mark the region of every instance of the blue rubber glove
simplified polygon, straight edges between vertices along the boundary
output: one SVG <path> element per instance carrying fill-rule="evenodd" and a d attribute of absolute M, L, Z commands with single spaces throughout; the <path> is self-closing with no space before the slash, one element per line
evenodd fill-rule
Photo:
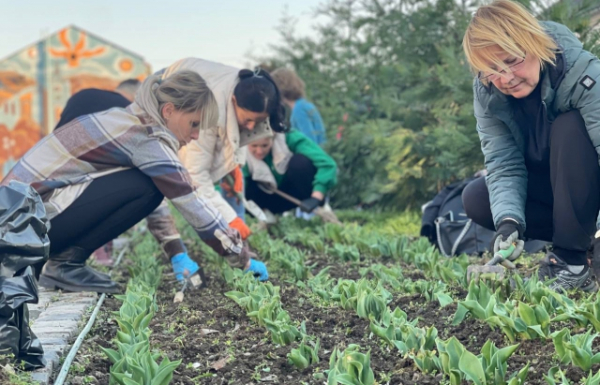
<path fill-rule="evenodd" d="M 265 264 L 262 262 L 252 259 L 250 259 L 250 265 L 248 269 L 245 271 L 251 271 L 254 275 L 254 276 L 259 278 L 260 281 L 264 281 L 268 280 L 268 272 Z"/>
<path fill-rule="evenodd" d="M 179 282 L 183 282 L 185 277 L 190 277 L 194 274 L 199 270 L 198 264 L 191 259 L 186 252 L 175 255 L 171 259 L 172 266 L 176 278 Z"/>

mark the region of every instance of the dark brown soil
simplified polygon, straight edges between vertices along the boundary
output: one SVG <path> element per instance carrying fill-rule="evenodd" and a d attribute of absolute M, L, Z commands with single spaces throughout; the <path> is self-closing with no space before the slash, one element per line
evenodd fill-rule
<path fill-rule="evenodd" d="M 153 320 L 150 326 L 153 331 L 151 342 L 152 347 L 167 352 L 171 360 L 182 359 L 183 363 L 175 372 L 173 384 L 220 384 L 275 383 L 280 384 L 323 383 L 313 378 L 313 373 L 327 369 L 330 352 L 336 347 L 343 348 L 352 343 L 360 344 L 365 350 L 371 349 L 371 362 L 376 373 L 389 375 L 388 379 L 392 383 L 416 384 L 439 384 L 440 377 L 425 376 L 415 372 L 410 361 L 401 359 L 396 352 L 380 347 L 376 339 L 368 339 L 369 329 L 368 321 L 360 319 L 354 314 L 335 308 L 315 307 L 292 286 L 284 286 L 281 291 L 282 305 L 289 313 L 292 319 L 306 324 L 307 333 L 321 339 L 320 363 L 318 368 L 310 368 L 300 371 L 288 364 L 286 356 L 295 345 L 281 347 L 273 344 L 265 329 L 258 326 L 246 316 L 244 311 L 222 294 L 228 290 L 221 278 L 212 274 L 208 289 L 186 296 L 183 304 L 172 304 L 174 285 L 168 281 L 162 284 L 157 297 L 160 310 Z M 223 358 L 228 362 L 217 370 L 213 367 Z M 203 330 L 209 329 L 209 334 L 204 334 Z"/>
<path fill-rule="evenodd" d="M 441 376 L 424 375 L 418 371 L 411 360 L 402 358 L 395 349 L 389 349 L 370 333 L 368 320 L 361 319 L 353 312 L 343 310 L 336 306 L 329 307 L 317 304 L 293 283 L 285 280 L 276 272 L 271 272 L 272 283 L 280 286 L 282 305 L 294 322 L 305 322 L 307 334 L 320 339 L 319 363 L 304 370 L 298 370 L 287 362 L 287 355 L 298 343 L 283 347 L 273 344 L 268 332 L 248 317 L 243 309 L 224 295 L 229 289 L 218 272 L 209 268 L 205 271 L 210 278 L 208 288 L 197 292 L 187 292 L 183 303 L 174 304 L 173 299 L 177 286 L 168 275 L 157 291 L 158 311 L 150 325 L 152 349 L 166 353 L 171 360 L 182 360 L 171 383 L 178 385 L 207 384 L 323 384 L 324 380 L 313 377 L 327 369 L 331 351 L 337 347 L 343 349 L 350 344 L 358 344 L 365 350 L 371 351 L 371 365 L 380 384 L 438 384 L 444 381 Z M 395 295 L 389 306 L 393 309 L 398 307 L 405 311 L 410 319 L 418 318 L 420 327 L 436 326 L 441 340 L 454 336 L 474 354 L 478 354 L 487 340 L 491 340 L 500 348 L 510 344 L 499 329 L 493 330 L 485 323 L 468 317 L 458 326 L 451 325 L 456 309 L 456 303 L 442 309 L 437 301 L 428 302 L 422 295 Z M 82 368 L 81 372 L 71 375 L 83 378 L 91 384 L 107 384 L 110 364 L 98 347 L 114 347 L 111 340 L 115 335 L 117 328 L 110 311 L 119 309 L 120 302 L 109 298 L 94 328 L 76 361 Z M 556 363 L 552 341 L 527 340 L 519 342 L 519 348 L 509 360 L 509 374 L 516 372 L 530 362 L 527 384 L 546 384 L 543 376 Z M 374 262 L 366 259 L 355 262 L 342 262 L 323 255 L 308 255 L 307 264 L 317 263 L 312 274 L 329 265 L 332 278 L 360 279 L 359 269 Z M 425 278 L 422 272 L 402 264 L 405 277 L 415 280 Z M 563 367 L 570 380 L 578 381 L 587 374 L 576 368 Z M 456 301 L 465 298 L 466 290 L 454 287 L 451 292 Z M 600 337 L 594 346 L 597 351 Z"/>

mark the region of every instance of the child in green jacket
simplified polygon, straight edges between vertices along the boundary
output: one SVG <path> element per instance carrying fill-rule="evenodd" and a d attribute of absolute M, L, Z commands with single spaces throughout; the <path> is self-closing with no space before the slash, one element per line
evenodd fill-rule
<path fill-rule="evenodd" d="M 247 163 L 243 169 L 245 180 L 245 196 L 247 200 L 252 200 L 260 207 L 269 211 L 274 214 L 282 213 L 296 207 L 293 203 L 271 192 L 275 188 L 292 196 L 301 201 L 300 209 L 305 212 L 311 212 L 324 203 L 324 199 L 327 193 L 336 183 L 336 175 L 337 167 L 335 161 L 320 147 L 299 131 L 292 130 L 287 133 L 276 133 L 271 137 L 261 139 L 249 144 L 248 149 Z"/>

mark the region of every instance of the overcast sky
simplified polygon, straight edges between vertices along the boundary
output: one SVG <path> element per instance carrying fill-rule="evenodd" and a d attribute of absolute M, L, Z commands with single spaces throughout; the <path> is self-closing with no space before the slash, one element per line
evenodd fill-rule
<path fill-rule="evenodd" d="M 162 68 L 183 57 L 193 56 L 221 62 L 232 65 L 241 66 L 249 62 L 248 54 L 259 55 L 267 51 L 268 45 L 280 42 L 276 28 L 285 10 L 298 19 L 297 30 L 300 35 L 310 34 L 311 28 L 315 23 L 314 10 L 323 0 L 165 0 L 104 0 L 100 1 L 84 0 L 0 0 L 1 17 L 0 28 L 0 60 L 45 36 L 71 24 L 80 27 L 141 55 L 149 62 L 154 70 Z"/>

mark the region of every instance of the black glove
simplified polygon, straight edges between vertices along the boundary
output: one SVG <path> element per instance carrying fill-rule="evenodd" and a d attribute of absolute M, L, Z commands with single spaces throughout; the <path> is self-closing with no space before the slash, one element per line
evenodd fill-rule
<path fill-rule="evenodd" d="M 512 220 L 503 220 L 498 227 L 495 235 L 491 242 L 490 249 L 493 253 L 495 253 L 502 249 L 505 250 L 512 244 L 516 244 L 515 249 L 508 259 L 512 261 L 519 257 L 519 256 L 523 251 L 524 246 L 523 235 L 523 227 L 518 223 Z"/>
<path fill-rule="evenodd" d="M 521 225 L 516 222 L 512 220 L 503 220 L 498 227 L 495 234 L 493 242 L 499 235 L 503 235 L 503 239 L 506 239 L 516 231 L 517 231 L 519 239 L 523 239 L 523 229 Z"/>
<path fill-rule="evenodd" d="M 316 208 L 321 202 L 321 201 L 315 198 L 311 197 L 302 201 L 301 202 L 299 208 L 304 212 L 310 213 L 314 211 Z"/>

